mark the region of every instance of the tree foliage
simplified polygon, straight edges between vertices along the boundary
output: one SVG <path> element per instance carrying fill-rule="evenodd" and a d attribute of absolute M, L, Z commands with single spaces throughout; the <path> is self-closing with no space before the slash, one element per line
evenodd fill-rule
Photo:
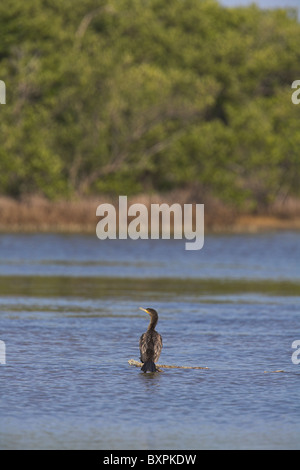
<path fill-rule="evenodd" d="M 242 206 L 246 203 L 254 208 L 266 206 L 276 198 L 291 195 L 300 196 L 299 174 L 300 108 L 291 103 L 291 83 L 299 78 L 300 48 L 300 24 L 283 10 L 263 11 L 254 6 L 243 8 L 223 8 L 214 0 L 86 0 L 10 0 L 8 8 L 5 2 L 0 5 L 0 78 L 6 82 L 8 104 L 1 106 L 0 193 L 16 196 L 31 193 L 43 194 L 49 198 L 91 194 L 100 192 L 126 194 L 155 190 L 162 191 L 194 185 L 226 202 Z"/>

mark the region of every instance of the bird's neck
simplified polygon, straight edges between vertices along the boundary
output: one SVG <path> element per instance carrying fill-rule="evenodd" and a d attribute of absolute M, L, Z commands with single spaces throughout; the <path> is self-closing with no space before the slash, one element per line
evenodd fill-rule
<path fill-rule="evenodd" d="M 157 324 L 158 320 L 158 318 L 154 317 L 152 317 L 149 324 L 148 329 L 149 330 L 154 330 Z"/>

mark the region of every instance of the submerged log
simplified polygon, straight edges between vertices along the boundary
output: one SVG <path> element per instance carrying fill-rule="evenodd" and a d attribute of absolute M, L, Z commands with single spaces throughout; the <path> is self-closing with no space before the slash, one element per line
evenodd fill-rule
<path fill-rule="evenodd" d="M 172 369 L 170 368 L 183 369 L 201 369 L 206 370 L 210 369 L 208 367 L 192 366 L 186 366 L 168 365 L 156 364 L 156 367 L 160 369 L 161 368 L 165 368 Z M 131 360 L 128 360 L 129 365 L 132 365 L 138 367 L 142 367 L 143 363 L 140 362 L 133 359 L 129 359 Z"/>
<path fill-rule="evenodd" d="M 192 369 L 209 370 L 209 368 L 207 367 L 193 366 L 186 366 L 170 365 L 156 364 L 156 367 L 159 369 L 165 368 L 168 369 L 174 369 L 172 368 L 179 369 Z M 133 359 L 129 359 L 128 361 L 129 365 L 138 367 L 142 367 L 143 363 L 140 362 Z M 284 373 L 285 371 L 280 369 L 279 370 L 269 371 L 264 371 L 264 373 Z"/>

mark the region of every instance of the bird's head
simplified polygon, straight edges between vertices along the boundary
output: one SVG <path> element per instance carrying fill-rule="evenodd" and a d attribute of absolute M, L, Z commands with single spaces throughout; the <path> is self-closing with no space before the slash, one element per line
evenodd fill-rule
<path fill-rule="evenodd" d="M 158 315 L 155 309 L 150 308 L 144 309 L 146 308 L 139 308 L 144 311 L 150 315 L 150 322 L 148 328 L 149 329 L 154 329 L 158 321 Z"/>
<path fill-rule="evenodd" d="M 157 310 L 155 310 L 151 308 L 145 308 L 147 309 L 140 307 L 140 310 L 144 311 L 150 315 L 151 316 L 153 316 L 158 315 L 156 311 Z"/>

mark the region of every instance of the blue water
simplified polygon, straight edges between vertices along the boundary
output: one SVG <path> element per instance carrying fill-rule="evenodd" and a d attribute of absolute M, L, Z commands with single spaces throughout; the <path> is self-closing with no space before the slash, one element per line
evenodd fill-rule
<path fill-rule="evenodd" d="M 254 235 L 206 236 L 203 250 L 190 252 L 184 250 L 184 240 L 123 240 L 99 241 L 96 236 L 66 235 L 0 235 L 0 339 L 6 344 L 6 364 L 0 364 L 0 448 L 5 449 L 173 449 L 300 449 L 300 366 L 292 363 L 292 342 L 300 339 L 300 234 L 295 232 Z M 158 331 L 162 334 L 164 347 L 159 363 L 164 364 L 206 366 L 207 370 L 181 369 L 163 369 L 162 373 L 144 374 L 137 368 L 128 364 L 128 358 L 139 359 L 138 340 L 147 327 L 148 317 L 139 310 L 139 306 L 156 308 L 159 313 Z"/>

